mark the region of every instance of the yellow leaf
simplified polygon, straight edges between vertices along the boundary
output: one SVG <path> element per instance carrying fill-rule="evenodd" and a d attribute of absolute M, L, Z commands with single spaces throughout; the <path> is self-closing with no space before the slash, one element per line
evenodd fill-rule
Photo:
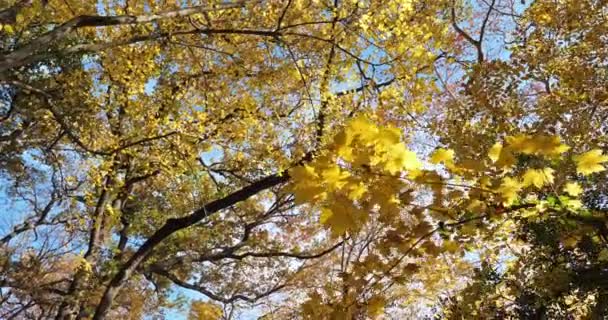
<path fill-rule="evenodd" d="M 15 18 L 15 20 L 16 24 L 21 25 L 23 23 L 24 19 L 24 18 L 23 14 L 17 14 Z"/>
<path fill-rule="evenodd" d="M 562 144 L 560 138 L 555 136 L 541 135 L 532 136 L 523 134 L 520 134 L 515 136 L 510 136 L 506 138 L 508 144 L 514 150 L 526 154 L 532 154 L 548 156 L 553 156 L 558 155 L 568 150 L 570 148 L 564 144 Z"/>
<path fill-rule="evenodd" d="M 525 153 L 532 153 L 533 149 L 533 147 L 530 141 L 531 139 L 532 138 L 528 135 L 522 134 L 518 134 L 520 135 L 506 137 L 506 140 L 509 146 L 514 150 L 518 152 Z"/>
<path fill-rule="evenodd" d="M 349 192 L 348 193 L 348 198 L 351 200 L 357 200 L 361 198 L 367 191 L 368 190 L 366 186 L 362 183 L 350 183 L 348 187 Z"/>
<path fill-rule="evenodd" d="M 386 302 L 384 298 L 380 296 L 376 296 L 371 298 L 368 302 L 367 307 L 367 312 L 370 317 L 374 318 L 383 313 L 385 308 Z"/>
<path fill-rule="evenodd" d="M 88 274 L 92 273 L 92 266 L 90 262 L 88 261 L 83 257 L 78 257 L 79 263 L 78 268 L 84 272 Z"/>
<path fill-rule="evenodd" d="M 342 171 L 337 165 L 333 165 L 328 168 L 324 169 L 321 173 L 322 181 L 327 184 L 330 189 L 340 189 L 348 182 L 344 180 L 351 175 L 346 171 Z"/>
<path fill-rule="evenodd" d="M 297 185 L 293 190 L 294 195 L 296 204 L 300 204 L 309 203 L 313 204 L 317 202 L 322 201 L 326 198 L 327 194 L 324 188 L 318 185 L 315 185 L 311 183 L 307 183 L 305 184 Z"/>
<path fill-rule="evenodd" d="M 13 29 L 12 25 L 5 24 L 4 27 L 4 31 L 8 34 L 13 34 L 14 32 L 14 27 Z"/>
<path fill-rule="evenodd" d="M 351 131 L 353 136 L 358 136 L 364 143 L 369 144 L 373 143 L 376 138 L 378 133 L 378 129 L 376 125 L 370 121 L 367 117 L 363 116 L 359 116 L 351 121 L 347 129 Z"/>
<path fill-rule="evenodd" d="M 452 167 L 454 162 L 454 151 L 450 149 L 446 149 L 440 148 L 436 150 L 435 150 L 431 156 L 430 158 L 430 162 L 434 164 L 444 163 L 447 167 Z"/>
<path fill-rule="evenodd" d="M 413 169 L 411 169 L 408 171 L 407 178 L 411 180 L 414 180 L 423 175 L 423 171 L 421 169 L 417 168 Z"/>
<path fill-rule="evenodd" d="M 444 250 L 448 252 L 453 253 L 457 252 L 460 248 L 460 247 L 459 243 L 455 241 L 450 240 L 448 241 L 444 241 L 442 246 Z"/>
<path fill-rule="evenodd" d="M 389 146 L 392 145 L 400 143 L 401 137 L 401 132 L 398 128 L 391 126 L 383 128 L 382 128 L 378 135 L 378 139 L 380 144 L 384 144 Z"/>
<path fill-rule="evenodd" d="M 421 168 L 421 162 L 417 158 L 415 153 L 409 150 L 407 150 L 403 144 L 395 144 L 387 154 L 388 159 L 385 163 L 384 169 L 390 173 L 395 174 L 400 171 L 405 170 L 413 170 Z"/>
<path fill-rule="evenodd" d="M 360 212 L 352 203 L 335 199 L 331 202 L 330 207 L 323 208 L 321 212 L 320 221 L 330 228 L 334 237 L 340 236 L 349 230 L 355 229 L 357 226 L 356 214 Z"/>
<path fill-rule="evenodd" d="M 583 190 L 579 184 L 574 182 L 568 182 L 564 187 L 564 191 L 568 194 L 574 197 L 578 196 L 579 195 L 583 192 Z"/>
<path fill-rule="evenodd" d="M 298 166 L 290 169 L 289 174 L 292 179 L 291 191 L 294 193 L 296 203 L 300 204 L 307 203 L 314 203 L 323 200 L 326 196 L 325 188 L 323 188 L 318 180 L 318 176 L 313 167 L 306 165 Z"/>
<path fill-rule="evenodd" d="M 569 200 L 568 200 L 567 204 L 566 204 L 568 208 L 575 210 L 577 210 L 583 207 L 583 203 L 580 200 L 576 199 L 571 199 Z"/>
<path fill-rule="evenodd" d="M 456 165 L 460 168 L 476 171 L 483 172 L 485 167 L 483 162 L 478 160 L 479 159 L 463 159 Z"/>
<path fill-rule="evenodd" d="M 338 147 L 349 146 L 352 141 L 352 136 L 349 131 L 345 130 L 343 130 L 339 132 L 339 133 L 335 135 L 334 140 L 334 144 Z"/>
<path fill-rule="evenodd" d="M 291 178 L 295 181 L 304 181 L 308 180 L 312 178 L 315 179 L 317 178 L 317 174 L 315 172 L 314 168 L 308 165 L 304 165 L 302 166 L 298 166 L 293 168 L 289 170 L 289 174 Z"/>
<path fill-rule="evenodd" d="M 473 199 L 466 208 L 469 211 L 473 213 L 481 213 L 486 207 L 485 203 L 477 199 Z"/>
<path fill-rule="evenodd" d="M 586 175 L 606 170 L 602 164 L 608 161 L 608 156 L 602 154 L 602 150 L 598 149 L 595 149 L 577 156 L 574 156 L 573 159 L 576 163 L 577 167 L 577 172 Z"/>
<path fill-rule="evenodd" d="M 322 208 L 321 211 L 319 219 L 322 224 L 327 224 L 327 222 L 331 217 L 333 215 L 332 211 L 326 208 Z"/>
<path fill-rule="evenodd" d="M 528 169 L 523 175 L 523 186 L 525 187 L 533 185 L 539 189 L 545 185 L 553 183 L 554 179 L 553 174 L 554 170 L 550 168 L 546 168 L 542 169 Z"/>
<path fill-rule="evenodd" d="M 501 154 L 501 152 L 503 148 L 502 144 L 497 142 L 491 147 L 488 153 L 488 156 L 494 164 L 499 158 Z"/>
<path fill-rule="evenodd" d="M 522 185 L 518 179 L 509 177 L 504 177 L 502 182 L 497 191 L 500 193 L 507 204 L 511 204 L 517 197 L 518 192 L 522 190 Z"/>
<path fill-rule="evenodd" d="M 509 147 L 505 147 L 500 149 L 500 154 L 495 164 L 497 167 L 504 168 L 508 168 L 512 166 L 516 163 L 516 159 L 514 155 L 513 154 L 513 150 Z"/>
<path fill-rule="evenodd" d="M 188 320 L 217 320 L 222 319 L 223 313 L 222 308 L 218 305 L 214 303 L 201 301 L 193 301 L 190 307 L 190 311 L 188 316 Z"/>
<path fill-rule="evenodd" d="M 576 247 L 578 243 L 581 239 L 581 236 L 579 235 L 573 235 L 561 240 L 563 244 L 566 248 L 571 248 Z"/>

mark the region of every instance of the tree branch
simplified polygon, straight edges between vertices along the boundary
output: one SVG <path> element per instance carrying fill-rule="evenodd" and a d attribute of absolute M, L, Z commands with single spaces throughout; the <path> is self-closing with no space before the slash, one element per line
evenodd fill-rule
<path fill-rule="evenodd" d="M 246 296 L 242 294 L 238 294 L 228 297 L 223 297 L 201 286 L 192 284 L 181 280 L 174 275 L 167 271 L 162 269 L 158 269 L 153 271 L 155 273 L 165 277 L 170 280 L 177 285 L 191 290 L 197 291 L 203 294 L 211 299 L 218 301 L 222 303 L 229 304 L 240 300 L 252 303 L 258 300 L 268 296 L 272 294 L 285 287 L 287 285 L 282 284 L 275 286 L 271 289 L 262 293 L 258 293 L 251 297 Z"/>
<path fill-rule="evenodd" d="M 76 17 L 66 22 L 32 41 L 26 45 L 9 53 L 0 58 L 0 73 L 10 69 L 18 67 L 35 62 L 46 55 L 33 55 L 47 48 L 53 43 L 63 38 L 76 29 L 84 27 L 99 27 L 150 23 L 160 20 L 192 15 L 197 13 L 201 13 L 243 7 L 247 1 L 237 1 L 239 2 L 227 3 L 211 6 L 197 6 L 185 8 L 148 15 L 141 15 L 137 16 L 131 15 L 107 16 L 102 16 L 84 15 Z M 76 50 L 66 50 L 64 51 L 79 52 L 88 51 L 85 46 L 74 46 L 81 48 Z"/>
<path fill-rule="evenodd" d="M 235 204 L 245 200 L 254 195 L 262 191 L 286 182 L 289 180 L 288 171 L 268 176 L 223 198 L 211 202 L 187 216 L 180 218 L 176 218 L 168 219 L 163 226 L 154 233 L 133 255 L 122 267 L 110 282 L 97 308 L 93 320 L 99 320 L 104 319 L 113 302 L 114 298 L 131 275 L 162 241 L 169 237 L 176 232 L 191 226 L 212 215 Z"/>

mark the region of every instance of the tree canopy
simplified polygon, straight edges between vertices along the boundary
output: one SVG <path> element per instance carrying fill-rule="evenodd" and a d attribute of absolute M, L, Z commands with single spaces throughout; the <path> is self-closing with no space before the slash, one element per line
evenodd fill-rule
<path fill-rule="evenodd" d="M 187 317 L 191 319 L 446 319 L 595 319 L 608 317 L 608 177 L 608 0 L 282 0 L 204 1 L 129 0 L 0 0 L 0 319 L 127 319 Z"/>

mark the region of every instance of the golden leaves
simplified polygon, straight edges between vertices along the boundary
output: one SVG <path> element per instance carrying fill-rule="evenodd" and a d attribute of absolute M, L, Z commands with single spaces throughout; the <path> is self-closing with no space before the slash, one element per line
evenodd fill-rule
<path fill-rule="evenodd" d="M 548 156 L 554 156 L 559 155 L 569 150 L 568 146 L 561 143 L 560 137 L 545 135 L 535 135 L 533 136 L 524 134 L 520 134 L 515 136 L 507 136 L 506 141 L 513 150 L 524 154 Z"/>
<path fill-rule="evenodd" d="M 521 182 L 516 178 L 506 177 L 502 179 L 502 182 L 497 190 L 502 196 L 504 202 L 508 204 L 512 204 L 517 198 L 518 193 L 522 190 L 523 186 Z"/>
<path fill-rule="evenodd" d="M 77 258 L 78 262 L 78 266 L 77 268 L 82 271 L 86 274 L 91 274 L 93 271 L 91 263 L 83 257 L 79 257 Z"/>
<path fill-rule="evenodd" d="M 367 303 L 367 314 L 372 318 L 374 318 L 378 316 L 384 312 L 385 304 L 386 306 L 386 301 L 384 297 L 380 296 L 373 296 Z"/>
<path fill-rule="evenodd" d="M 379 214 L 385 215 L 385 219 L 390 220 L 388 216 L 398 214 L 399 195 L 403 186 L 399 179 L 403 170 L 413 172 L 419 169 L 422 164 L 413 152 L 407 149 L 401 141 L 401 131 L 393 126 L 377 126 L 366 116 L 359 116 L 348 123 L 345 128 L 336 134 L 329 149 L 332 152 L 316 158 L 308 164 L 291 169 L 290 174 L 292 181 L 290 189 L 294 193 L 297 203 L 307 203 L 319 206 L 321 210 L 320 221 L 331 229 L 333 236 L 339 236 L 346 232 L 358 229 L 369 213 L 362 210 L 361 206 L 365 203 L 377 205 Z M 376 185 L 371 186 L 371 181 L 377 181 Z"/>
<path fill-rule="evenodd" d="M 328 206 L 321 209 L 320 222 L 330 228 L 333 236 L 337 237 L 342 235 L 346 232 L 358 229 L 361 224 L 364 220 L 366 216 L 364 212 L 355 206 L 352 202 L 339 198 L 334 198 Z"/>
<path fill-rule="evenodd" d="M 554 170 L 550 168 L 545 168 L 543 169 L 528 169 L 523 175 L 523 181 L 522 185 L 525 187 L 533 185 L 537 188 L 541 188 L 546 185 L 553 183 L 554 179 L 553 174 Z"/>
<path fill-rule="evenodd" d="M 190 307 L 190 311 L 188 317 L 189 320 L 217 320 L 221 319 L 223 315 L 223 311 L 221 307 L 214 303 L 202 301 L 193 301 Z"/>
<path fill-rule="evenodd" d="M 9 24 L 0 24 L 0 31 L 4 31 L 7 34 L 11 35 L 15 33 L 13 26 Z"/>
<path fill-rule="evenodd" d="M 602 154 L 602 150 L 598 149 L 595 149 L 573 157 L 574 162 L 575 161 L 577 169 L 577 172 L 584 175 L 588 175 L 593 173 L 600 172 L 605 170 L 605 168 L 602 164 L 608 161 L 608 156 Z"/>
<path fill-rule="evenodd" d="M 345 179 L 351 175 L 346 171 L 342 170 L 336 165 L 332 165 L 323 169 L 321 172 L 321 177 L 325 183 L 329 186 L 329 188 L 333 190 L 336 189 L 340 189 L 347 183 Z"/>
<path fill-rule="evenodd" d="M 569 182 L 565 184 L 564 188 L 564 192 L 574 197 L 576 197 L 582 193 L 583 191 L 582 187 L 577 183 L 573 182 Z"/>
<path fill-rule="evenodd" d="M 325 199 L 326 195 L 324 189 L 317 181 L 319 177 L 315 172 L 314 168 L 308 165 L 293 167 L 289 172 L 292 179 L 297 182 L 293 184 L 291 189 L 294 193 L 296 203 L 314 203 L 320 200 Z"/>
<path fill-rule="evenodd" d="M 509 147 L 501 147 L 498 156 L 497 160 L 495 162 L 495 166 L 501 168 L 507 169 L 511 167 L 516 163 L 516 159 L 512 149 Z"/>
<path fill-rule="evenodd" d="M 470 159 L 455 163 L 456 154 L 452 149 L 438 148 L 429 156 L 429 164 L 442 164 L 454 174 L 451 179 L 464 179 L 478 182 L 479 186 L 470 190 L 453 190 L 449 193 L 446 187 L 452 183 L 433 170 L 421 171 L 422 163 L 415 154 L 402 143 L 400 130 L 390 126 L 377 126 L 370 118 L 359 116 L 351 121 L 335 136 L 329 150 L 335 152 L 317 158 L 306 166 L 292 170 L 293 190 L 298 203 L 309 203 L 321 206 L 321 222 L 330 228 L 334 236 L 358 229 L 372 211 L 379 213 L 384 221 L 390 221 L 401 209 L 399 184 L 392 183 L 406 177 L 422 187 L 431 186 L 434 210 L 430 215 L 440 219 L 448 218 L 448 213 L 442 213 L 445 202 L 453 203 L 464 199 L 495 193 L 500 201 L 508 205 L 515 203 L 523 190 L 530 187 L 541 189 L 555 182 L 555 170 L 549 167 L 524 169 L 522 174 L 515 176 L 503 176 L 517 161 L 517 153 L 542 157 L 537 161 L 546 161 L 563 153 L 569 149 L 558 137 L 546 135 L 530 135 L 522 134 L 506 137 L 505 144 L 495 143 L 488 152 L 488 157 L 495 168 L 502 168 L 502 171 L 493 171 L 482 161 Z M 580 163 L 587 166 L 587 170 L 597 170 L 598 162 L 607 161 L 602 155 L 592 152 L 578 158 Z M 482 201 L 467 201 L 470 212 L 489 207 Z M 580 193 L 574 185 L 568 185 L 566 191 L 572 195 Z M 372 204 L 364 212 L 362 204 Z M 500 178 L 498 186 L 492 187 L 493 182 Z M 382 185 L 370 186 L 373 180 Z M 408 171 L 409 175 L 403 176 L 402 171 Z"/>
<path fill-rule="evenodd" d="M 337 144 L 335 148 L 342 159 L 356 166 L 375 166 L 393 175 L 405 170 L 413 170 L 419 168 L 421 164 L 417 159 L 415 153 L 407 149 L 401 141 L 401 133 L 396 127 L 379 127 L 374 124 L 367 117 L 361 116 L 352 120 L 341 133 L 340 131 L 334 140 Z M 352 154 L 358 154 L 354 158 Z"/>
<path fill-rule="evenodd" d="M 384 165 L 384 169 L 391 174 L 396 174 L 401 171 L 406 170 L 414 170 L 420 168 L 421 162 L 417 158 L 416 154 L 408 149 L 402 144 L 396 144 L 390 147 L 392 148 L 386 154 L 386 156 L 383 160 Z"/>
<path fill-rule="evenodd" d="M 112 94 L 91 105 L 106 106 L 106 100 L 119 106 L 125 105 L 124 109 L 90 109 L 82 113 L 99 114 L 102 119 L 115 117 L 99 125 L 124 131 L 124 137 L 116 138 L 116 145 L 172 129 L 180 134 L 134 148 L 134 162 L 153 159 L 151 149 L 156 152 L 154 161 L 145 161 L 153 166 L 158 163 L 167 168 L 165 176 L 174 176 L 174 158 L 182 157 L 176 151 L 192 155 L 200 154 L 202 139 L 211 146 L 220 145 L 235 151 L 227 151 L 213 168 L 236 172 L 220 183 L 218 194 L 210 193 L 208 197 L 220 197 L 224 190 L 238 190 L 251 178 L 260 176 L 263 172 L 285 167 L 317 145 L 311 119 L 321 109 L 313 100 L 332 100 L 324 111 L 324 130 L 339 130 L 332 143 L 323 137 L 321 145 L 331 143 L 326 150 L 318 150 L 314 160 L 290 170 L 291 188 L 297 203 L 309 203 L 320 212 L 320 221 L 336 235 L 359 230 L 368 218 L 381 224 L 394 219 L 405 225 L 399 231 L 405 239 L 409 228 L 426 219 L 434 224 L 426 206 L 418 211 L 411 208 L 421 198 L 439 208 L 451 208 L 440 213 L 453 220 L 461 218 L 460 208 L 479 216 L 491 211 L 496 201 L 515 202 L 524 190 L 532 192 L 561 180 L 550 166 L 558 167 L 553 160 L 569 149 L 557 136 L 524 134 L 511 136 L 491 147 L 487 154 L 490 162 L 479 158 L 489 146 L 483 146 L 471 154 L 456 154 L 454 150 L 473 149 L 478 138 L 464 148 L 464 139 L 432 154 L 428 162 L 443 165 L 453 174 L 448 177 L 421 172 L 422 164 L 413 150 L 402 141 L 402 129 L 417 130 L 403 126 L 408 114 L 398 109 L 415 109 L 407 105 L 426 105 L 426 84 L 437 80 L 417 75 L 422 66 L 433 65 L 432 52 L 441 52 L 438 38 L 442 27 L 420 21 L 441 21 L 433 2 L 419 8 L 413 1 L 389 1 L 386 5 L 348 1 L 355 7 L 349 8 L 342 3 L 331 12 L 317 0 L 311 6 L 295 3 L 289 9 L 279 2 L 263 8 L 271 18 L 273 11 L 287 13 L 276 29 L 283 33 L 292 24 L 316 20 L 314 15 L 330 13 L 342 18 L 356 7 L 359 29 L 371 31 L 362 39 L 380 40 L 381 56 L 361 50 L 357 26 L 339 23 L 330 32 L 329 25 L 299 25 L 297 31 L 310 36 L 306 41 L 291 41 L 295 66 L 279 45 L 256 36 L 224 34 L 220 36 L 180 35 L 159 42 L 158 46 L 147 42 L 108 50 L 97 56 L 103 65 L 97 66 L 101 83 L 112 87 Z M 319 86 L 318 79 L 327 77 L 328 87 L 343 87 L 358 79 L 341 78 L 347 73 L 353 73 L 355 60 L 344 53 L 352 52 L 383 63 L 394 57 L 406 57 L 394 68 L 387 64 L 379 78 L 373 73 L 368 87 L 352 93 L 353 99 L 332 97 Z M 607 157 L 592 151 L 577 158 L 577 170 L 584 174 L 602 171 Z M 241 25 L 239 14 L 252 12 L 256 5 L 223 17 L 235 31 L 246 26 L 249 31 L 276 25 L 276 21 L 265 20 L 258 26 L 254 18 Z M 313 39 L 333 39 L 333 34 L 344 47 L 343 52 L 329 61 L 323 57 L 332 43 Z M 377 110 L 377 118 L 360 116 L 345 124 L 345 118 L 361 110 Z M 370 316 L 379 313 L 385 304 L 381 299 L 371 299 L 368 306 Z M 566 193 L 577 197 L 582 191 L 581 187 L 570 182 L 563 188 Z M 180 30 L 180 24 L 159 25 L 165 34 Z M 507 106 L 497 105 L 496 113 L 506 111 L 511 118 L 521 117 Z M 500 114 L 489 114 L 499 131 L 505 127 Z M 153 94 L 144 94 L 145 85 L 152 79 L 157 81 Z M 304 101 L 305 96 L 312 100 L 287 113 L 292 102 Z M 475 129 L 477 133 L 500 136 L 507 133 Z M 210 14 L 209 26 L 225 27 Z M 509 178 L 502 169 L 511 169 L 522 174 Z M 377 85 L 383 79 L 395 78 L 391 85 Z M 446 243 L 446 249 L 456 251 L 458 243 Z M 326 64 L 332 64 L 328 72 L 316 73 Z M 111 28 L 129 32 L 132 26 Z M 362 74 L 366 74 L 366 64 L 361 60 Z M 187 49 L 172 43 L 185 42 Z M 304 95 L 304 86 L 314 92 Z M 411 179 L 423 175 L 426 181 Z M 126 87 L 124 93 L 116 90 L 121 86 Z M 94 125 L 85 131 L 99 130 Z M 182 197 L 185 192 L 179 191 L 175 197 Z M 380 126 L 381 122 L 397 124 Z M 301 38 L 284 34 L 285 38 Z M 499 192 L 499 200 L 491 191 Z M 389 7 L 385 14 L 377 13 Z M 200 48 L 190 45 L 198 42 Z"/>
<path fill-rule="evenodd" d="M 493 162 L 497 162 L 501 154 L 503 147 L 501 143 L 497 142 L 492 146 L 488 152 L 488 156 L 491 160 Z"/>
<path fill-rule="evenodd" d="M 568 146 L 562 143 L 559 137 L 540 134 L 541 135 L 535 135 L 520 134 L 513 136 L 508 136 L 505 138 L 506 144 L 504 145 L 499 142 L 495 143 L 488 151 L 488 157 L 495 166 L 499 168 L 508 169 L 515 165 L 517 160 L 515 154 L 517 153 L 547 157 L 556 157 L 569 150 Z"/>
<path fill-rule="evenodd" d="M 401 131 L 393 126 L 379 127 L 368 118 L 364 116 L 359 116 L 348 123 L 344 130 L 340 131 L 334 138 L 334 149 L 338 151 L 338 155 L 345 161 L 349 162 L 356 166 L 375 166 L 393 175 L 405 170 L 414 170 L 419 168 L 421 164 L 417 158 L 415 153 L 407 149 L 401 141 Z M 357 154 L 356 158 L 352 154 Z"/>
<path fill-rule="evenodd" d="M 348 125 L 346 129 L 346 134 L 350 133 L 353 137 L 357 137 L 366 144 L 374 143 L 377 139 L 379 131 L 378 127 L 370 121 L 370 119 L 364 116 L 360 116 L 353 119 Z"/>
<path fill-rule="evenodd" d="M 361 182 L 357 182 L 359 183 L 349 183 L 347 188 L 348 190 L 348 197 L 349 199 L 354 201 L 360 199 L 368 190 L 367 186 Z"/>
<path fill-rule="evenodd" d="M 451 168 L 454 166 L 454 151 L 450 149 L 446 149 L 440 148 L 436 150 L 435 150 L 431 156 L 430 158 L 430 162 L 434 164 L 437 164 L 442 163 L 446 165 L 446 167 Z"/>

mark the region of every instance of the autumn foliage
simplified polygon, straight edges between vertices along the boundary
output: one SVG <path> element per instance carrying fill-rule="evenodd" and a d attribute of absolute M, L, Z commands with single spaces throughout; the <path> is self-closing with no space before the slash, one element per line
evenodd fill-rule
<path fill-rule="evenodd" d="M 535 319 L 597 319 L 608 317 L 608 198 L 606 170 L 608 163 L 608 2 L 601 0 L 324 0 L 160 1 L 0 0 L 0 319 L 150 319 L 179 317 L 193 319 Z"/>

